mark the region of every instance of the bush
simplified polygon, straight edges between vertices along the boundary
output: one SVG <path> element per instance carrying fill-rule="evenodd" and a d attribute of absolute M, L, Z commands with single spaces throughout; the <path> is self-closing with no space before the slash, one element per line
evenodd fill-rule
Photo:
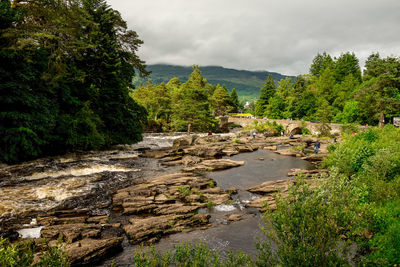
<path fill-rule="evenodd" d="M 136 249 L 133 260 L 134 266 L 140 267 L 155 266 L 180 266 L 184 267 L 199 266 L 225 266 L 229 267 L 242 266 L 250 266 L 252 261 L 250 257 L 241 251 L 237 251 L 235 255 L 229 251 L 226 257 L 222 258 L 218 253 L 208 248 L 206 244 L 200 242 L 194 245 L 189 243 L 181 244 L 174 247 L 174 252 L 168 251 L 162 254 L 153 247 L 144 249 L 142 246 Z"/>
<path fill-rule="evenodd" d="M 8 267 L 19 266 L 36 266 L 34 267 L 55 266 L 65 267 L 69 266 L 66 255 L 62 251 L 56 247 L 48 247 L 44 244 L 39 249 L 32 243 L 10 244 L 7 239 L 0 239 L 0 266 Z M 34 258 L 35 253 L 41 252 L 41 256 L 36 261 Z"/>
<path fill-rule="evenodd" d="M 353 123 L 347 123 L 349 124 L 345 124 L 341 125 L 341 131 L 346 134 L 358 133 L 360 131 L 360 127 L 359 124 Z"/>
<path fill-rule="evenodd" d="M 298 178 L 295 185 L 290 188 L 288 197 L 283 199 L 280 195 L 276 196 L 276 211 L 269 210 L 264 216 L 264 222 L 267 230 L 266 234 L 279 246 L 272 257 L 282 266 L 323 266 L 344 265 L 348 263 L 347 255 L 349 243 L 340 238 L 340 234 L 346 231 L 345 227 L 353 218 L 336 211 L 338 203 L 345 204 L 355 197 L 348 198 L 350 194 L 346 194 L 346 196 L 337 195 L 333 192 L 328 192 L 323 188 L 331 188 L 335 191 L 344 185 L 342 177 L 338 177 L 326 185 L 315 190 L 311 188 L 302 178 Z"/>

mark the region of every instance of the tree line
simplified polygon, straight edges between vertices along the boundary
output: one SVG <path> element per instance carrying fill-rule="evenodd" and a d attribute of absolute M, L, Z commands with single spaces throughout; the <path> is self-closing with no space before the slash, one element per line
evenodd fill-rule
<path fill-rule="evenodd" d="M 177 77 L 170 79 L 168 83 L 154 84 L 149 80 L 144 84 L 140 84 L 131 94 L 132 98 L 146 109 L 148 113 L 148 129 L 154 131 L 165 131 L 169 130 L 180 131 L 187 131 L 189 123 L 192 131 L 203 131 L 216 130 L 218 125 L 216 117 L 238 112 L 241 107 L 236 90 L 237 89 L 233 88 L 230 95 L 225 85 L 212 85 L 204 78 L 198 66 L 194 65 L 193 70 L 188 79 L 185 83 L 181 83 Z"/>
<path fill-rule="evenodd" d="M 277 119 L 290 118 L 302 120 L 318 120 L 324 122 L 376 124 L 383 124 L 385 117 L 400 116 L 400 57 L 390 56 L 382 59 L 378 53 L 371 54 L 366 61 L 363 74 L 359 65 L 359 61 L 354 53 L 343 53 L 337 58 L 333 58 L 325 52 L 316 56 L 311 64 L 309 74 L 300 75 L 292 82 L 290 78 L 282 79 L 276 87 L 271 75 L 260 90 L 260 96 L 256 103 L 254 112 L 256 116 Z"/>
<path fill-rule="evenodd" d="M 135 54 L 142 43 L 136 32 L 128 29 L 119 12 L 113 9 L 103 0 L 53 0 L 19 1 L 0 0 L 0 161 L 11 163 L 35 158 L 39 156 L 75 150 L 83 150 L 103 148 L 113 144 L 138 142 L 141 138 L 142 126 L 146 120 L 146 110 L 135 102 L 129 95 L 135 73 L 144 76 L 148 74 L 145 68 L 145 63 Z"/>

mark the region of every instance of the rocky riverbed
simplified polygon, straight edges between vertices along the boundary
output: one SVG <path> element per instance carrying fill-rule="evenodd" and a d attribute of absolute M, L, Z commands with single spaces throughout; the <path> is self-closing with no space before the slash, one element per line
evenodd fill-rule
<path fill-rule="evenodd" d="M 0 169 L 0 211 L 1 235 L 16 240 L 19 234 L 40 244 L 43 238 L 49 241 L 48 245 L 52 246 L 58 243 L 68 254 L 73 265 L 92 264 L 121 250 L 127 240 L 130 244 L 153 243 L 166 236 L 190 229 L 206 229 L 221 221 L 233 222 L 248 218 L 246 214 L 236 212 L 221 215 L 224 219 L 219 218 L 211 209 L 216 206 L 221 210 L 229 210 L 233 203 L 239 199 L 236 188 L 219 187 L 216 179 L 209 178 L 208 172 L 227 170 L 246 165 L 246 160 L 231 160 L 232 156 L 261 149 L 270 150 L 277 154 L 293 156 L 318 163 L 326 152 L 326 145 L 322 143 L 321 154 L 315 156 L 308 153 L 315 139 L 300 137 L 292 139 L 285 137 L 276 138 L 259 136 L 255 138 L 243 135 L 239 138 L 232 134 L 206 136 L 202 135 L 177 136 L 148 136 L 143 143 L 133 146 L 119 146 L 107 151 L 82 153 L 77 153 L 60 157 L 48 158 L 11 166 L 6 166 Z M 242 204 L 244 208 L 253 207 L 262 210 L 265 203 L 274 206 L 273 194 L 278 190 L 285 192 L 294 181 L 293 179 L 278 179 L 245 189 L 239 188 L 239 197 L 245 190 L 258 196 L 252 200 Z M 311 182 L 312 176 L 327 172 L 323 171 L 305 171 Z M 261 162 L 266 159 L 259 157 L 257 161 Z M 293 170 L 292 176 L 301 170 Z"/>

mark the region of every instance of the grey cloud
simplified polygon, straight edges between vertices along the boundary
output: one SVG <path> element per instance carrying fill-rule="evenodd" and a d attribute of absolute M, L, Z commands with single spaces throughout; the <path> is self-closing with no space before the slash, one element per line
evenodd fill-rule
<path fill-rule="evenodd" d="M 205 65 L 220 65 L 226 67 L 241 69 L 274 71 L 292 75 L 306 73 L 313 58 L 317 53 L 325 51 L 335 56 L 339 56 L 341 52 L 351 51 L 356 53 L 362 64 L 370 53 L 377 51 L 384 55 L 400 55 L 400 36 L 397 32 L 400 24 L 400 0 L 390 0 L 369 1 L 361 0 L 282 0 L 278 1 L 258 0 L 203 0 L 199 1 L 185 0 L 107 0 L 111 6 L 120 11 L 130 28 L 137 31 L 144 43 L 138 54 L 149 64 L 160 63 L 190 65 L 194 64 Z"/>

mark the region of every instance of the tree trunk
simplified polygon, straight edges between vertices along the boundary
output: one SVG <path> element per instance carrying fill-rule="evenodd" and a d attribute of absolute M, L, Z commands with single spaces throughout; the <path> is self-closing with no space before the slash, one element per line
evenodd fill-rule
<path fill-rule="evenodd" d="M 384 115 L 382 111 L 380 114 L 379 125 L 379 127 L 383 127 L 384 125 Z"/>

